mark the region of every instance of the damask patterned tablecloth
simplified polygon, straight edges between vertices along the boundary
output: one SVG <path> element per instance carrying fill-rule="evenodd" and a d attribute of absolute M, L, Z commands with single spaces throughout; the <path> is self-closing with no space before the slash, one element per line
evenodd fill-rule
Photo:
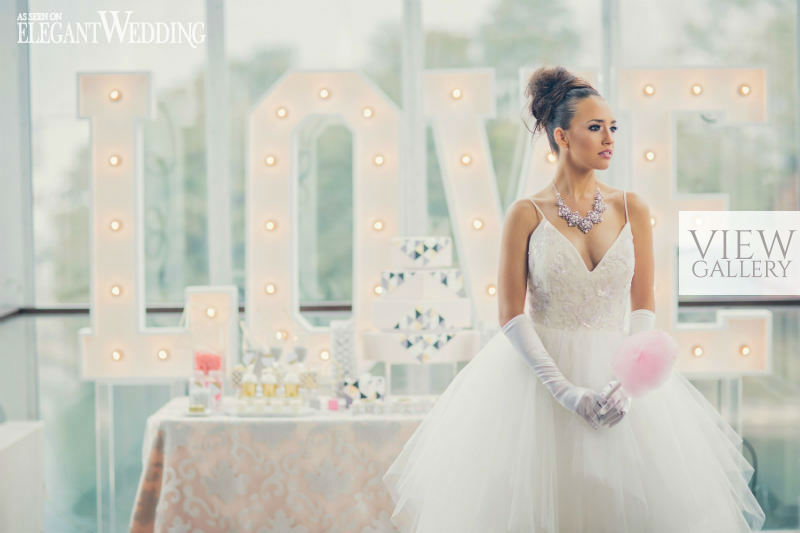
<path fill-rule="evenodd" d="M 131 532 L 206 533 L 219 532 L 290 533 L 380 533 L 397 531 L 390 521 L 393 504 L 381 478 L 425 415 L 375 415 L 328 412 L 299 417 L 239 417 L 222 414 L 205 417 L 186 416 L 188 398 L 175 398 L 148 419 L 143 444 L 143 469 L 131 518 Z"/>

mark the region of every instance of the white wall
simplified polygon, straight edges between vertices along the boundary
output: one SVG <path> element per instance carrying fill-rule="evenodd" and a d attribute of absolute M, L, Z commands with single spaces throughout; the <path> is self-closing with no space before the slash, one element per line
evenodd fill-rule
<path fill-rule="evenodd" d="M 32 211 L 29 68 L 28 46 L 16 44 L 16 25 L 4 24 L 0 28 L 0 72 L 4 73 L 0 80 L 0 170 L 0 225 L 0 313 L 5 315 L 20 307 L 32 307 L 34 300 L 33 276 Z M 34 331 L 30 320 L 12 319 L 0 323 L 0 403 L 10 419 L 36 418 L 36 356 Z M 0 21 L 15 21 L 17 13 L 29 11 L 27 0 L 13 2 L 0 2 Z M 28 322 L 31 326 L 24 326 L 22 322 Z"/>

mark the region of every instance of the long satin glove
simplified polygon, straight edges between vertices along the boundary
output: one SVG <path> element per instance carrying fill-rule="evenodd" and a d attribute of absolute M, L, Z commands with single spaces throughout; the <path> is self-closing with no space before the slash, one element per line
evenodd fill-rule
<path fill-rule="evenodd" d="M 655 313 L 648 309 L 643 308 L 641 309 L 637 309 L 631 312 L 630 321 L 630 329 L 629 334 L 632 335 L 639 332 L 655 329 Z"/>
<path fill-rule="evenodd" d="M 630 409 L 632 402 L 632 398 L 626 394 L 622 388 L 618 388 L 609 396 L 605 406 L 599 411 L 599 417 L 602 422 L 612 427 L 620 421 Z M 643 308 L 632 311 L 630 321 L 630 335 L 640 332 L 654 329 L 655 323 L 655 316 L 654 312 Z M 615 379 L 611 381 L 602 389 L 601 394 L 605 397 L 618 385 L 619 381 Z"/>
<path fill-rule="evenodd" d="M 566 379 L 546 350 L 529 316 L 523 313 L 515 316 L 503 326 L 502 330 L 511 343 L 523 357 L 543 384 L 560 404 L 570 411 L 580 416 L 595 429 L 599 429 L 601 423 L 599 419 L 599 411 L 604 405 L 603 399 L 599 393 L 593 390 L 575 385 Z"/>

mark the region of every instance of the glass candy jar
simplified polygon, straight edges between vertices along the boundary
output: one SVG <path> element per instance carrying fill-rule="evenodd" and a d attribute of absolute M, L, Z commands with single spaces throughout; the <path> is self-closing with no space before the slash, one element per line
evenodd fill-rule
<path fill-rule="evenodd" d="M 201 385 L 208 390 L 210 400 L 209 405 L 212 410 L 217 411 L 221 410 L 222 404 L 223 389 L 225 376 L 223 366 L 223 360 L 221 355 L 216 353 L 210 352 L 197 351 L 194 355 L 194 383 Z"/>
<path fill-rule="evenodd" d="M 191 381 L 189 393 L 189 404 L 188 409 L 190 413 L 197 414 L 206 413 L 210 407 L 210 393 L 203 383 L 196 380 Z"/>

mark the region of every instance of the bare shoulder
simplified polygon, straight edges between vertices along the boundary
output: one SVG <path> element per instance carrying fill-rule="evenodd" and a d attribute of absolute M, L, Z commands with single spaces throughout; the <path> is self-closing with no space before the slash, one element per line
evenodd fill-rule
<path fill-rule="evenodd" d="M 520 230 L 523 229 L 529 233 L 534 230 L 538 224 L 539 216 L 537 211 L 529 197 L 525 197 L 517 200 L 510 205 L 506 214 L 506 223 L 511 224 Z"/>
<path fill-rule="evenodd" d="M 636 216 L 640 218 L 644 216 L 649 216 L 650 209 L 646 201 L 637 193 L 630 191 L 626 191 L 628 210 L 632 218 Z"/>
<path fill-rule="evenodd" d="M 636 230 L 645 227 L 650 227 L 650 209 L 648 203 L 639 194 L 629 191 L 626 192 L 628 211 L 631 221 L 631 229 L 635 231 Z"/>

